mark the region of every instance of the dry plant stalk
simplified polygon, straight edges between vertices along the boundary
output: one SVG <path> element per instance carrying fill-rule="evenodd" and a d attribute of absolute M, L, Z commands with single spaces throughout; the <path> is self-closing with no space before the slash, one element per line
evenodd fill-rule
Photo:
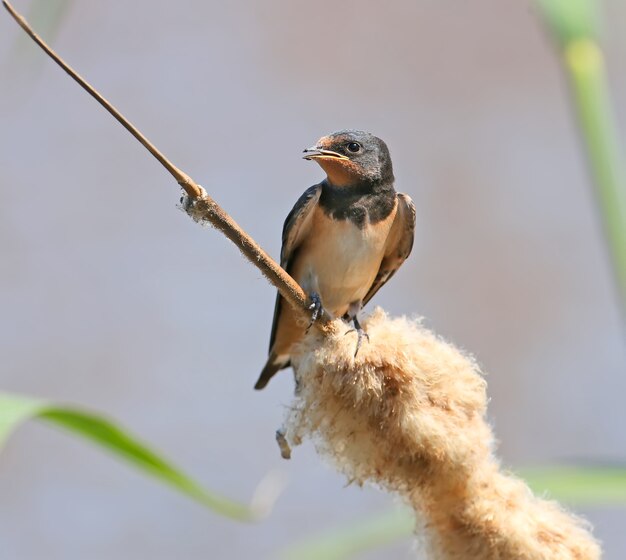
<path fill-rule="evenodd" d="M 487 404 L 486 383 L 476 363 L 415 321 L 388 318 L 380 308 L 364 324 L 370 336 L 370 343 L 363 346 L 356 360 L 353 356 L 354 340 L 338 323 L 335 333 L 324 337 L 312 332 L 301 343 L 292 359 L 298 387 L 295 403 L 288 413 L 283 432 L 289 442 L 297 446 L 305 436 L 314 439 L 319 452 L 328 457 L 352 481 L 359 483 L 369 482 L 400 495 L 413 507 L 419 519 L 425 519 L 424 538 L 429 560 L 594 560 L 600 558 L 600 548 L 583 521 L 566 512 L 555 503 L 535 497 L 524 483 L 512 475 L 503 473 L 494 455 L 493 433 L 485 418 Z"/>
<path fill-rule="evenodd" d="M 347 327 L 340 320 L 320 324 L 305 337 L 293 357 L 298 393 L 282 433 L 295 446 L 305 437 L 313 437 L 319 447 L 351 481 L 373 483 L 403 496 L 426 521 L 425 533 L 430 558 L 438 560 L 592 560 L 600 557 L 600 549 L 581 520 L 563 511 L 556 503 L 535 498 L 523 482 L 502 472 L 493 454 L 493 434 L 485 420 L 486 384 L 474 362 L 418 324 L 402 319 L 391 320 L 380 309 L 365 323 L 371 339 L 354 359 L 354 339 L 344 334 Z M 172 164 L 150 141 L 48 46 L 6 0 L 4 6 L 23 29 L 59 65 L 124 126 L 172 175 L 187 194 L 183 207 L 194 220 L 211 224 L 225 234 L 251 263 L 259 269 L 303 318 L 309 315 L 303 290 L 192 178 Z"/>
<path fill-rule="evenodd" d="M 208 223 L 220 231 L 237 246 L 243 255 L 261 271 L 264 276 L 277 288 L 288 303 L 304 317 L 308 317 L 307 298 L 298 284 L 213 200 L 199 184 L 172 163 L 126 118 L 92 86 L 72 68 L 34 32 L 23 16 L 19 14 L 7 0 L 3 0 L 3 5 L 20 26 L 58 65 L 99 103 L 139 141 L 168 171 L 175 179 L 187 195 L 185 208 L 195 220 Z M 323 320 L 318 322 L 317 326 L 323 329 L 325 325 Z"/>

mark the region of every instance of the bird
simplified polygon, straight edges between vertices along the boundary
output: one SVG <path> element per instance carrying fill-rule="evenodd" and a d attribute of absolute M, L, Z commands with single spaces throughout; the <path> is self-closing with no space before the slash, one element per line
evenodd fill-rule
<path fill-rule="evenodd" d="M 358 321 L 358 313 L 394 274 L 410 254 L 413 246 L 416 215 L 414 203 L 408 195 L 396 192 L 391 157 L 384 141 L 370 133 L 356 130 L 341 130 L 320 138 L 315 146 L 304 150 L 303 159 L 316 161 L 327 175 L 321 182 L 308 188 L 297 201 L 284 222 L 280 264 L 297 282 L 309 298 L 311 314 L 309 326 L 300 321 L 289 305 L 277 294 L 271 332 L 268 358 L 254 389 L 261 390 L 278 371 L 290 366 L 291 347 L 303 338 L 309 327 L 325 312 L 330 318 L 342 318 L 353 325 L 357 335 L 355 358 L 364 339 L 370 339 Z"/>

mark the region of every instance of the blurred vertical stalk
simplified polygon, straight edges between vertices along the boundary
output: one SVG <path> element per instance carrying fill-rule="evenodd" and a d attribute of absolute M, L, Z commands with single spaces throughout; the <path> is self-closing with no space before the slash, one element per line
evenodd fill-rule
<path fill-rule="evenodd" d="M 605 73 L 603 53 L 594 41 L 587 39 L 579 39 L 566 46 L 564 53 L 565 64 L 568 72 L 579 123 L 582 130 L 588 157 L 603 217 L 606 234 L 611 251 L 622 300 L 623 308 L 626 307 L 626 173 L 621 156 L 620 146 L 609 99 Z"/>
<path fill-rule="evenodd" d="M 560 48 L 563 63 L 568 76 L 575 108 L 604 224 L 605 233 L 610 250 L 622 304 L 622 310 L 626 318 L 626 171 L 608 89 L 603 53 L 598 43 L 599 29 L 599 0 L 535 0 Z"/>
<path fill-rule="evenodd" d="M 61 28 L 72 6 L 72 0 L 45 0 L 31 3 L 27 18 L 38 31 L 41 36 L 46 37 L 48 41 L 53 43 Z M 23 34 L 18 34 L 13 45 L 12 51 L 7 58 L 8 61 L 17 61 L 21 71 L 28 69 L 35 75 L 39 74 L 46 62 L 45 58 L 38 55 L 37 51 L 33 49 L 32 40 Z"/>

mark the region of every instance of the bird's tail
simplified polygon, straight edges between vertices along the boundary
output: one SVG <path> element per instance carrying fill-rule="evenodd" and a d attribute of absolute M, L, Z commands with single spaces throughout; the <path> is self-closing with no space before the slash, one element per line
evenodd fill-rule
<path fill-rule="evenodd" d="M 274 375 L 280 370 L 289 366 L 290 364 L 289 358 L 285 358 L 281 356 L 277 356 L 274 352 L 271 352 L 266 363 L 254 387 L 257 391 L 263 389 Z"/>

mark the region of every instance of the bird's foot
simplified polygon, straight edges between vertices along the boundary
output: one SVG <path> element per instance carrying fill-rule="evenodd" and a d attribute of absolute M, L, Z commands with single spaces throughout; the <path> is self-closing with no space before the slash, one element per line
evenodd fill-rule
<path fill-rule="evenodd" d="M 310 322 L 305 332 L 308 333 L 311 327 L 318 318 L 322 316 L 323 312 L 323 308 L 322 304 L 321 299 L 318 293 L 314 292 L 309 295 L 310 303 L 308 307 L 311 311 L 311 317 Z"/>
<path fill-rule="evenodd" d="M 354 355 L 354 358 L 356 358 L 363 341 L 363 339 L 367 339 L 368 343 L 371 340 L 368 333 L 364 331 L 358 320 L 356 316 L 352 319 L 355 328 L 349 330 L 345 333 L 346 335 L 353 332 L 357 332 L 357 343 Z"/>

